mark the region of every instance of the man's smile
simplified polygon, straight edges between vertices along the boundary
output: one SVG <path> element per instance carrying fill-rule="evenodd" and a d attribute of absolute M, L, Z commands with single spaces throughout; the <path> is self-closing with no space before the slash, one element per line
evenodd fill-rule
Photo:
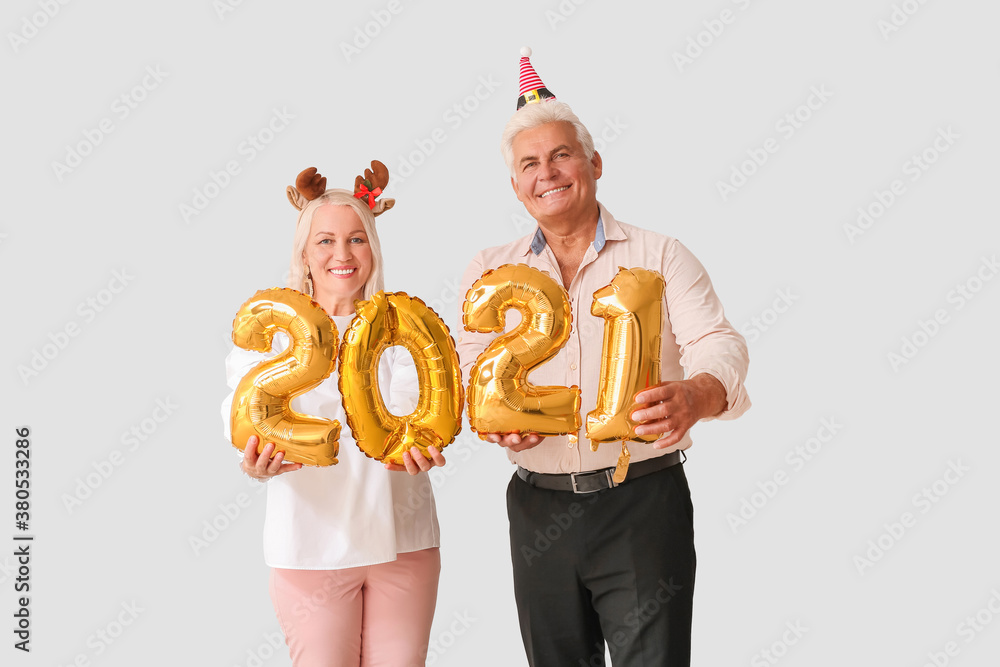
<path fill-rule="evenodd" d="M 552 189 L 551 189 L 544 192 L 539 196 L 543 198 L 550 194 L 560 192 L 565 190 L 569 188 L 569 186 L 564 186 Z"/>

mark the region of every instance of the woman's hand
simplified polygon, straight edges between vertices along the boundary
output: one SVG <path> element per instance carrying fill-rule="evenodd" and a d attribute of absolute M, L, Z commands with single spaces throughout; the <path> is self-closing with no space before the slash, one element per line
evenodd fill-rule
<path fill-rule="evenodd" d="M 445 466 L 446 461 L 443 455 L 436 447 L 431 446 L 426 448 L 432 459 L 428 459 L 422 455 L 418 447 L 414 446 L 408 451 L 404 451 L 402 455 L 404 465 L 385 463 L 384 466 L 387 470 L 399 472 L 405 471 L 411 475 L 416 475 L 422 472 L 427 472 L 433 467 Z"/>
<path fill-rule="evenodd" d="M 254 435 L 248 439 L 241 465 L 243 472 L 252 478 L 264 482 L 273 477 L 302 468 L 302 463 L 283 463 L 284 452 L 274 453 L 275 447 L 274 443 L 267 443 L 259 455 L 257 451 L 258 437 Z"/>

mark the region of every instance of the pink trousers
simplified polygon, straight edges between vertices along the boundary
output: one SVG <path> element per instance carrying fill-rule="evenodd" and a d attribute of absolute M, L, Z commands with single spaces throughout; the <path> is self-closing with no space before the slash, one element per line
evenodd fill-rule
<path fill-rule="evenodd" d="M 416 667 L 424 665 L 435 606 L 440 572 L 440 556 L 438 547 L 398 555 L 395 562 L 337 570 L 310 570 L 272 569 L 270 584 L 271 597 L 288 645 L 294 667 Z"/>

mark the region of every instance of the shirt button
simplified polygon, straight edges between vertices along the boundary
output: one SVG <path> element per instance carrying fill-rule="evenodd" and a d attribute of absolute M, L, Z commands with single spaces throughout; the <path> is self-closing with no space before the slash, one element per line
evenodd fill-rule
<path fill-rule="evenodd" d="M 577 364 L 573 363 L 571 365 L 571 370 L 576 370 L 577 368 Z"/>

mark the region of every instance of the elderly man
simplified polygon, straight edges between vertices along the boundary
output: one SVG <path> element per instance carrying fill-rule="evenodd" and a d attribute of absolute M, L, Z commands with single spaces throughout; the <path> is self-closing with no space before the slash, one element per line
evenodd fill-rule
<path fill-rule="evenodd" d="M 690 630 L 695 566 L 692 503 L 679 452 L 692 445 L 689 429 L 702 418 L 733 419 L 751 405 L 743 385 L 748 363 L 745 341 L 727 321 L 704 267 L 678 240 L 617 221 L 596 198 L 596 182 L 602 175 L 602 161 L 589 132 L 565 103 L 554 100 L 536 77 L 541 96 L 531 91 L 521 99 L 538 100 L 519 109 L 507 124 L 501 143 L 515 194 L 539 225 L 534 233 L 506 245 L 484 250 L 471 262 L 463 278 L 464 291 L 488 269 L 519 262 L 549 273 L 568 291 L 575 325 L 565 348 L 530 374 L 532 384 L 580 386 L 582 413 L 595 409 L 601 364 L 603 322 L 589 313 L 594 292 L 611 282 L 620 267 L 650 269 L 663 275 L 665 312 L 661 341 L 661 378 L 635 396 L 636 434 L 660 436 L 654 443 L 632 444 L 631 463 L 622 484 L 612 479 L 620 448 L 608 443 L 592 451 L 583 435 L 542 438 L 535 433 L 488 434 L 487 439 L 505 448 L 518 468 L 508 487 L 507 497 L 515 591 L 521 632 L 529 664 L 539 667 L 604 665 L 605 643 L 615 666 L 682 666 L 690 663 Z M 465 332 L 457 344 L 465 375 L 495 335 Z"/>

